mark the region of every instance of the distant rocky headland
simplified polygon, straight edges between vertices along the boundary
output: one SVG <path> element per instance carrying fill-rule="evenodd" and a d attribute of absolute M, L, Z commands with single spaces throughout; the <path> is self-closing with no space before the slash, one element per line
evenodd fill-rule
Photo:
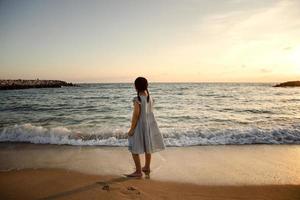
<path fill-rule="evenodd" d="M 300 81 L 290 81 L 282 83 L 281 83 L 274 86 L 272 87 L 300 87 Z"/>
<path fill-rule="evenodd" d="M 40 79 L 32 80 L 25 80 L 19 79 L 17 80 L 0 80 L 0 90 L 22 89 L 35 88 L 57 88 L 65 86 L 77 86 L 77 85 L 72 83 L 68 83 L 64 81 L 56 80 L 38 80 Z"/>

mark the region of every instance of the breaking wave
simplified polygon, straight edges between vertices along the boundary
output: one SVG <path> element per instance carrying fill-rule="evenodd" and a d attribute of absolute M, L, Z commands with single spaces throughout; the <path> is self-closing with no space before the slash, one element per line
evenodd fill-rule
<path fill-rule="evenodd" d="M 167 146 L 184 146 L 207 145 L 225 145 L 236 144 L 240 145 L 245 144 L 300 144 L 300 126 L 291 126 L 289 127 L 277 127 L 271 130 L 264 130 L 256 128 L 223 130 L 213 131 L 196 130 L 180 131 L 173 131 L 163 132 L 164 141 Z M 0 142 L 27 142 L 36 144 L 77 145 L 113 146 L 127 146 L 128 144 L 125 132 L 119 130 L 102 132 L 90 134 L 83 133 L 74 131 L 65 127 L 46 128 L 41 126 L 35 126 L 29 123 L 27 124 L 16 125 L 3 128 L 0 133 Z"/>

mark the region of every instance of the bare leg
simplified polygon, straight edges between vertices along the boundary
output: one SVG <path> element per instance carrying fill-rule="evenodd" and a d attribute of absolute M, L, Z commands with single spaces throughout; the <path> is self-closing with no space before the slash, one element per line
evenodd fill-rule
<path fill-rule="evenodd" d="M 133 159 L 135 164 L 136 170 L 136 171 L 131 174 L 127 174 L 128 177 L 140 177 L 142 176 L 141 167 L 140 159 L 139 154 L 132 154 Z"/>
<path fill-rule="evenodd" d="M 133 159 L 136 167 L 136 171 L 137 173 L 141 173 L 141 166 L 139 154 L 132 154 Z"/>
<path fill-rule="evenodd" d="M 143 171 L 149 171 L 150 170 L 151 158 L 151 154 L 149 153 L 145 153 L 145 166 L 143 167 Z"/>

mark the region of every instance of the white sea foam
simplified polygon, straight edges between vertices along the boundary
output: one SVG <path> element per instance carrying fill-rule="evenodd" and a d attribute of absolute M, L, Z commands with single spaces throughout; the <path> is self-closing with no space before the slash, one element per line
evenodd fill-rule
<path fill-rule="evenodd" d="M 196 131 L 192 132 L 190 131 L 186 133 L 174 132 L 163 133 L 164 141 L 167 146 L 186 146 L 203 145 L 236 144 L 300 144 L 300 127 L 293 126 L 288 128 L 281 128 L 265 131 L 256 128 L 237 130 L 225 130 L 214 132 L 202 132 L 200 133 Z M 35 126 L 31 124 L 22 124 L 20 125 L 16 125 L 4 128 L 0 134 L 0 142 L 28 142 L 38 144 L 55 144 L 60 145 L 64 144 L 71 145 L 88 145 L 111 146 L 127 146 L 128 142 L 124 133 L 117 132 L 105 133 L 86 134 L 74 131 L 65 127 L 46 128 L 41 126 Z"/>
<path fill-rule="evenodd" d="M 272 88 L 272 84 L 224 83 L 157 83 L 151 85 L 150 91 L 156 102 L 154 110 L 158 124 L 164 137 L 165 145 L 172 146 L 210 145 L 225 144 L 299 144 L 300 122 L 300 103 L 299 98 L 300 90 L 292 89 Z M 132 84 L 85 84 L 81 87 L 53 89 L 37 89 L 17 91 L 2 91 L 0 97 L 0 142 L 26 142 L 48 144 L 93 145 L 127 146 L 126 132 L 130 122 L 132 110 L 132 99 L 136 94 L 132 88 Z M 49 124 L 40 126 L 40 124 Z"/>

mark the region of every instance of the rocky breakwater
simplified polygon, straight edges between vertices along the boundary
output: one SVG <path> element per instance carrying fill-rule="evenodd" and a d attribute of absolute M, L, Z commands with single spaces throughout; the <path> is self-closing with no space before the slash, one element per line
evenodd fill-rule
<path fill-rule="evenodd" d="M 300 81 L 290 81 L 282 83 L 272 86 L 275 87 L 300 87 Z"/>
<path fill-rule="evenodd" d="M 16 80 L 0 80 L 0 90 L 20 89 L 37 88 L 59 88 L 65 86 L 78 86 L 72 83 L 68 83 L 64 81 L 56 80 L 38 80 L 40 79 L 34 80 L 25 80 L 20 79 Z"/>

